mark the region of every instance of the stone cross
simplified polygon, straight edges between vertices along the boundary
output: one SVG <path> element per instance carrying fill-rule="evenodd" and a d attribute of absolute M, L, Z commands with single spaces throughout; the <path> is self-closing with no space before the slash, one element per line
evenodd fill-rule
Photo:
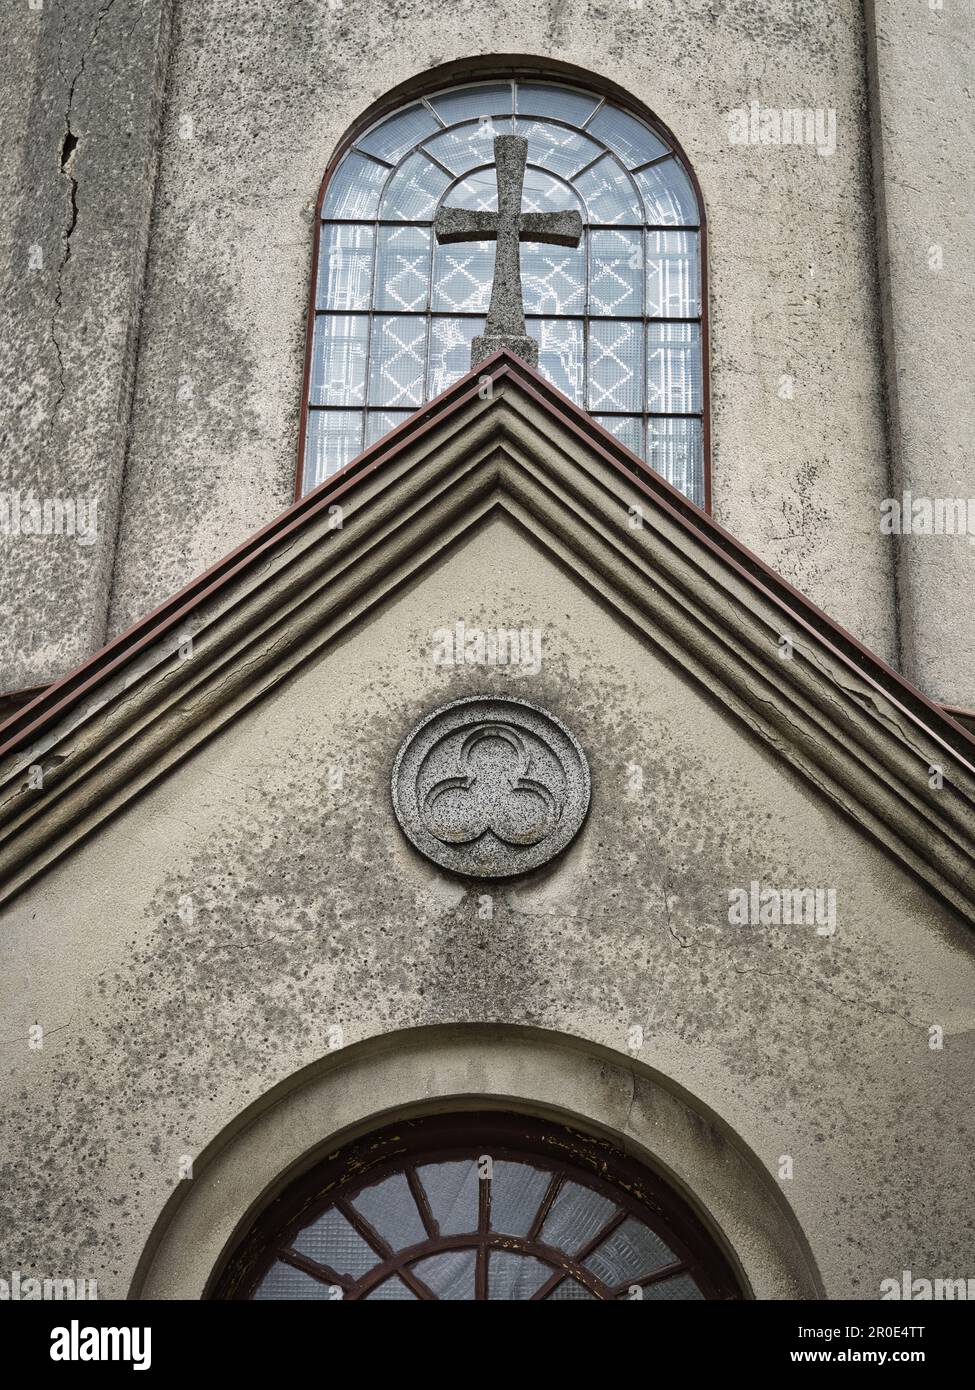
<path fill-rule="evenodd" d="M 498 213 L 448 207 L 440 208 L 433 226 L 441 244 L 493 240 L 497 243 L 494 280 L 484 334 L 472 339 L 471 368 L 503 346 L 536 368 L 538 361 L 538 343 L 526 334 L 520 268 L 519 241 L 526 241 L 577 247 L 582 237 L 582 220 L 578 210 L 538 213 L 521 211 L 528 142 L 524 137 L 508 134 L 493 139 L 498 193 Z"/>

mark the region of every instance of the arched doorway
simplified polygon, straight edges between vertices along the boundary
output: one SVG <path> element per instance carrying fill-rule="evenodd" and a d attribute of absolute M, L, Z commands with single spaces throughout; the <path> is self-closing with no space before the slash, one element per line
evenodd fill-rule
<path fill-rule="evenodd" d="M 217 1298 L 268 1300 L 593 1300 L 642 1299 L 660 1301 L 736 1298 L 742 1295 L 726 1260 L 693 1212 L 662 1179 L 605 1140 L 521 1114 L 466 1112 L 418 1118 L 387 1126 L 343 1148 L 295 1182 L 270 1204 L 229 1259 L 214 1291 Z"/>

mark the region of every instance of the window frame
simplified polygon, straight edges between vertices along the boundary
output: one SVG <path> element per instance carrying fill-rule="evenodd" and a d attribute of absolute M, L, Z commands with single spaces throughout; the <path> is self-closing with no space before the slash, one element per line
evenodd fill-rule
<path fill-rule="evenodd" d="M 207 1297 L 220 1301 L 251 1301 L 256 1288 L 297 1235 L 329 1207 L 342 1202 L 344 1188 L 351 1199 L 364 1187 L 396 1173 L 414 1173 L 421 1165 L 488 1153 L 493 1160 L 533 1161 L 554 1175 L 530 1235 L 516 1239 L 488 1229 L 487 1184 L 479 1184 L 479 1234 L 435 1235 L 390 1259 L 382 1258 L 361 1277 L 335 1276 L 335 1282 L 344 1289 L 355 1286 L 357 1302 L 410 1265 L 445 1250 L 476 1248 L 475 1300 L 484 1301 L 487 1290 L 487 1251 L 494 1249 L 533 1254 L 554 1266 L 554 1271 L 532 1296 L 535 1302 L 568 1277 L 592 1289 L 602 1281 L 580 1265 L 617 1225 L 632 1216 L 658 1234 L 678 1259 L 636 1282 L 646 1287 L 684 1273 L 696 1282 L 705 1300 L 740 1300 L 747 1297 L 717 1239 L 670 1184 L 609 1141 L 557 1121 L 543 1121 L 533 1116 L 493 1110 L 427 1115 L 388 1125 L 346 1145 L 287 1185 L 262 1211 L 222 1264 Z M 582 1182 L 608 1198 L 621 1210 L 575 1255 L 542 1245 L 538 1235 L 559 1189 L 554 1179 Z M 307 1273 L 316 1264 L 292 1250 L 285 1262 Z M 338 1207 L 361 1235 L 364 1219 L 350 1207 Z M 620 1298 L 626 1285 L 613 1286 L 612 1299 Z M 607 1300 L 595 1291 L 596 1301 Z"/>
<path fill-rule="evenodd" d="M 706 207 L 696 171 L 672 131 L 647 108 L 615 84 L 578 69 L 555 63 L 544 68 L 518 64 L 501 65 L 489 62 L 483 66 L 445 66 L 395 88 L 367 109 L 347 130 L 334 151 L 323 176 L 315 206 L 312 253 L 307 297 L 305 341 L 294 493 L 296 501 L 314 491 L 302 492 L 309 411 L 323 206 L 330 181 L 349 149 L 368 129 L 405 106 L 455 86 L 489 82 L 530 81 L 577 88 L 612 103 L 645 123 L 670 149 L 679 160 L 690 181 L 698 206 L 702 393 L 701 406 L 704 496 L 703 511 L 712 514 L 709 276 L 709 243 Z M 646 471 L 655 472 L 643 458 L 632 455 Z M 337 472 L 315 486 L 320 487 L 334 483 Z M 586 407 L 579 407 L 589 420 L 596 423 Z M 614 437 L 615 444 L 626 450 L 626 444 Z M 686 502 L 696 505 L 685 493 L 679 493 Z M 422 410 L 430 403 L 426 401 L 413 409 Z"/>

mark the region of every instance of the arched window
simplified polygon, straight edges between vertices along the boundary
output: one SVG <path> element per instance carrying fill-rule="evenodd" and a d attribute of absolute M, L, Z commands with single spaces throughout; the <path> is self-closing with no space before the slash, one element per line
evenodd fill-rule
<path fill-rule="evenodd" d="M 448 88 L 401 106 L 354 137 L 323 184 L 308 359 L 302 490 L 310 490 L 470 369 L 471 339 L 483 331 L 494 271 L 495 243 L 438 244 L 432 225 L 440 207 L 497 210 L 493 137 L 512 133 L 528 139 L 523 212 L 579 211 L 584 230 L 578 247 L 521 243 L 521 264 L 527 332 L 538 341 L 540 373 L 700 506 L 706 505 L 706 336 L 703 323 L 704 231 L 696 188 L 679 152 L 665 130 L 591 91 L 534 80 L 513 79 Z"/>
<path fill-rule="evenodd" d="M 742 1297 L 731 1270 L 713 1240 L 688 1207 L 654 1175 L 602 1140 L 525 1117 L 491 1112 L 410 1120 L 355 1143 L 298 1181 L 273 1203 L 228 1262 L 215 1291 L 218 1298 L 266 1300 L 694 1300 Z"/>

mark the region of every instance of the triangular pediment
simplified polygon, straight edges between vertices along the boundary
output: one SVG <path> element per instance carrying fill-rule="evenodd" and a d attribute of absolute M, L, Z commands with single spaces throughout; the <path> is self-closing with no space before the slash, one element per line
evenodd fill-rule
<path fill-rule="evenodd" d="M 837 625 L 522 363 L 502 352 L 416 414 L 85 664 L 22 709 L 0 729 L 0 880 L 8 897 L 241 712 L 339 639 L 487 520 L 501 513 L 652 648 L 660 652 L 937 893 L 975 921 L 975 742 L 965 730 Z"/>

